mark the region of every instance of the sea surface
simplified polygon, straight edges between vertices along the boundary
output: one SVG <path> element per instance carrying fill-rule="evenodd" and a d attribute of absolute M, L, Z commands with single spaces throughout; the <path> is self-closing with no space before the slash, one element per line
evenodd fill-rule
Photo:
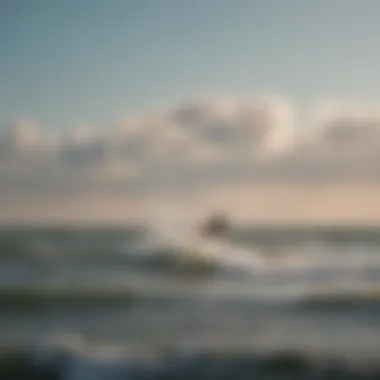
<path fill-rule="evenodd" d="M 186 379 L 222 379 L 301 378 L 372 378 L 366 373 L 380 360 L 380 228 L 358 227 L 246 227 L 235 230 L 222 241 L 204 241 L 194 238 L 146 233 L 142 228 L 60 228 L 56 227 L 24 228 L 1 228 L 0 236 L 0 378 L 29 379 Z"/>

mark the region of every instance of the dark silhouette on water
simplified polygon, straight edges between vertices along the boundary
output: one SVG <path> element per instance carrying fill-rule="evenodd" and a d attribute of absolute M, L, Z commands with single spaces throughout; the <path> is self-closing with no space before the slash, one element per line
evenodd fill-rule
<path fill-rule="evenodd" d="M 230 230 L 230 223 L 227 217 L 221 213 L 217 213 L 219 214 L 214 214 L 206 220 L 206 222 L 201 226 L 200 231 L 201 235 L 208 237 L 221 237 L 226 235 Z"/>

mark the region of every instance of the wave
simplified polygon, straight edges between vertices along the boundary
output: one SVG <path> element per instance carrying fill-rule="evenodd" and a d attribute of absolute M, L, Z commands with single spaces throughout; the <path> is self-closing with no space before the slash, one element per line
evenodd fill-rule
<path fill-rule="evenodd" d="M 374 360 L 357 360 L 321 355 L 293 352 L 282 352 L 262 354 L 236 350 L 206 350 L 190 353 L 173 351 L 165 352 L 155 356 L 139 355 L 121 355 L 117 357 L 105 357 L 75 353 L 69 350 L 48 348 L 42 349 L 14 349 L 2 350 L 0 357 L 0 378 L 4 379 L 27 380 L 63 380 L 84 379 L 105 380 L 142 380 L 146 379 L 175 380 L 194 379 L 205 380 L 250 379 L 254 378 L 259 380 L 274 379 L 351 379 L 374 379 L 380 376 L 380 365 Z"/>
<path fill-rule="evenodd" d="M 0 287 L 0 310 L 21 309 L 28 310 L 32 309 L 58 307 L 75 307 L 76 309 L 93 308 L 97 310 L 107 307 L 132 307 L 137 306 L 142 302 L 156 302 L 160 301 L 177 303 L 198 301 L 221 302 L 233 306 L 235 302 L 237 306 L 243 302 L 252 306 L 272 305 L 281 308 L 293 307 L 315 311 L 332 310 L 343 310 L 367 307 L 380 307 L 380 286 L 369 287 L 365 289 L 355 289 L 343 291 L 338 289 L 323 290 L 313 289 L 309 290 L 299 289 L 292 292 L 274 293 L 239 291 L 239 285 L 236 286 L 236 291 L 222 288 L 204 288 L 204 292 L 198 293 L 197 288 L 186 287 L 186 283 L 178 283 L 178 287 L 174 289 L 165 287 L 146 288 L 132 287 L 106 287 L 100 288 L 79 286 L 75 287 L 63 286 L 16 286 Z"/>
<path fill-rule="evenodd" d="M 126 245 L 120 252 L 129 265 L 135 265 L 140 268 L 148 269 L 173 274 L 195 274 L 208 276 L 221 275 L 225 277 L 231 276 L 236 279 L 252 279 L 257 287 L 271 282 L 275 284 L 284 280 L 305 288 L 319 283 L 323 285 L 327 281 L 331 284 L 354 282 L 360 280 L 373 282 L 380 273 L 380 257 L 378 253 L 354 252 L 356 253 L 335 252 L 319 249 L 312 251 L 282 248 L 272 249 L 260 249 L 252 247 L 247 247 L 227 241 L 210 241 L 199 239 L 173 240 L 150 241 L 135 245 Z M 262 281 L 261 285 L 257 281 Z"/>
<path fill-rule="evenodd" d="M 193 237 L 188 238 L 172 237 L 169 238 L 165 237 L 157 237 L 134 244 L 127 243 L 121 250 L 122 255 L 132 263 L 139 264 L 147 268 L 156 269 L 162 271 L 170 271 L 176 273 L 210 274 L 231 272 L 244 273 L 253 273 L 260 269 L 265 267 L 266 263 L 264 256 L 254 249 L 250 248 L 244 248 L 224 240 L 211 240 L 201 239 Z"/>
<path fill-rule="evenodd" d="M 369 307 L 380 306 L 380 285 L 368 287 L 344 290 L 328 289 L 320 289 L 322 290 L 315 289 L 305 293 L 300 297 L 299 304 L 304 307 L 315 309 L 331 309 L 338 310 L 347 308 L 351 309 L 356 307 L 371 306 Z"/>
<path fill-rule="evenodd" d="M 83 270 L 92 265 L 121 269 L 130 266 L 170 273 L 213 275 L 217 273 L 231 273 L 243 275 L 270 274 L 285 274 L 323 271 L 332 273 L 360 269 L 371 271 L 376 277 L 375 268 L 380 274 L 380 256 L 377 247 L 356 244 L 334 246 L 323 241 L 315 242 L 305 242 L 299 241 L 292 244 L 278 244 L 255 246 L 253 241 L 246 245 L 241 241 L 234 241 L 226 239 L 217 241 L 201 239 L 186 228 L 182 230 L 173 225 L 163 231 L 158 228 L 148 235 L 136 234 L 120 231 L 101 231 L 43 232 L 20 235 L 16 233 L 0 235 L 0 256 L 3 261 L 10 261 L 20 265 L 26 264 L 37 270 L 51 271 L 68 264 L 79 264 Z"/>
<path fill-rule="evenodd" d="M 138 300 L 138 293 L 132 289 L 120 288 L 116 289 L 104 288 L 98 289 L 94 288 L 70 287 L 35 286 L 17 286 L 13 287 L 8 287 L 0 288 L 0 310 L 3 308 L 7 309 L 12 308 L 37 308 L 57 305 L 62 306 L 88 307 L 93 306 L 97 308 L 109 304 L 116 304 L 129 305 Z"/>

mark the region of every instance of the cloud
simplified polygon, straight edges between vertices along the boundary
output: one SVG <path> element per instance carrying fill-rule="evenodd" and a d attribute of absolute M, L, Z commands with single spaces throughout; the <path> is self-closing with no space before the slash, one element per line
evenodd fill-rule
<path fill-rule="evenodd" d="M 54 135 L 49 128 L 42 129 L 29 122 L 19 122 L 0 133 L 0 194 L 37 194 L 43 196 L 51 194 L 138 194 L 172 188 L 182 191 L 201 186 L 216 184 L 273 181 L 292 183 L 296 181 L 325 181 L 333 179 L 368 180 L 378 180 L 380 159 L 380 108 L 360 105 L 328 103 L 316 106 L 306 124 L 297 125 L 297 113 L 293 105 L 278 97 L 258 97 L 250 99 L 233 99 L 217 97 L 148 112 L 128 118 L 100 131 L 87 126 L 80 126 L 72 131 Z"/>
<path fill-rule="evenodd" d="M 320 142 L 328 149 L 332 152 L 337 152 L 340 154 L 347 152 L 351 154 L 356 153 L 364 154 L 370 152 L 374 152 L 380 147 L 380 108 L 367 107 L 363 106 L 352 106 L 350 107 L 340 107 L 330 114 L 330 117 L 322 122 L 319 131 Z"/>
<path fill-rule="evenodd" d="M 357 104 L 346 104 L 326 103 L 315 107 L 309 133 L 299 138 L 295 147 L 278 165 L 285 177 L 297 176 L 304 179 L 317 180 L 337 179 L 370 180 L 379 180 L 380 148 L 380 107 Z"/>
<path fill-rule="evenodd" d="M 271 149 L 278 149 L 285 144 L 291 130 L 292 112 L 290 105 L 279 99 L 257 99 L 237 101 L 222 98 L 190 104 L 174 109 L 169 113 L 169 117 L 179 128 L 189 131 L 201 140 L 206 142 L 213 146 L 223 150 L 224 155 L 232 154 L 256 156 Z"/>

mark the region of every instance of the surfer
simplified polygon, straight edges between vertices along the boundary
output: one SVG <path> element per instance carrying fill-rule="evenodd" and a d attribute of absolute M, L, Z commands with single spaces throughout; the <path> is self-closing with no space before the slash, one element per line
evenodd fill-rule
<path fill-rule="evenodd" d="M 222 214 L 215 214 L 208 218 L 201 228 L 200 231 L 201 235 L 208 237 L 221 237 L 226 235 L 230 230 L 230 224 L 227 218 L 227 217 Z"/>

